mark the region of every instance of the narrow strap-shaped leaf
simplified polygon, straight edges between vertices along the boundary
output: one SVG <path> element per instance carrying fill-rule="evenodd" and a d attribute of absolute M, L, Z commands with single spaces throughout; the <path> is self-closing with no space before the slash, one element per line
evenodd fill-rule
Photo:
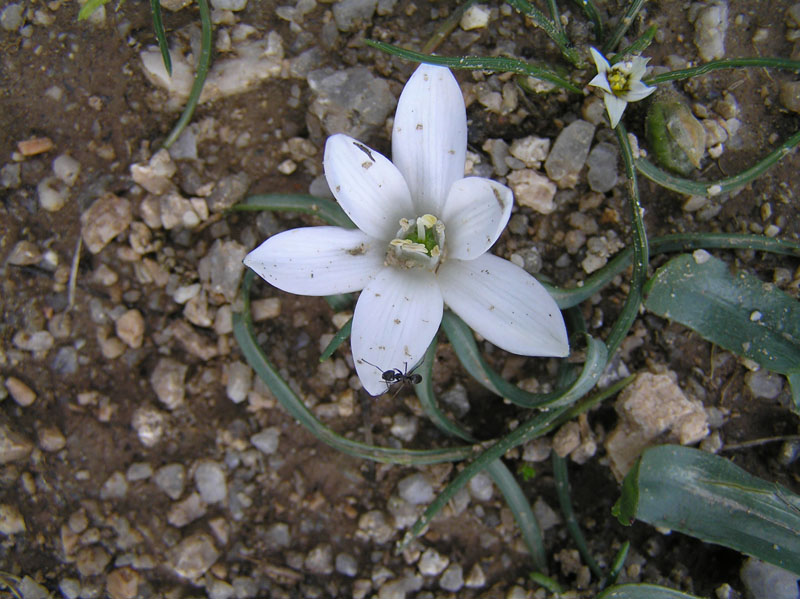
<path fill-rule="evenodd" d="M 726 459 L 700 450 L 681 446 L 667 445 L 648 448 L 625 477 L 622 495 L 612 511 L 622 523 L 630 523 L 635 519 L 690 535 L 705 541 L 732 548 L 800 575 L 800 497 L 781 486 L 753 476 Z"/>
<path fill-rule="evenodd" d="M 581 89 L 557 74 L 545 68 L 536 66 L 521 60 L 504 57 L 447 57 L 424 54 L 375 40 L 364 40 L 365 44 L 391 54 L 411 61 L 444 66 L 454 69 L 483 70 L 500 73 L 505 72 L 511 72 L 528 76 L 550 82 L 571 92 L 581 94 Z"/>
<path fill-rule="evenodd" d="M 275 369 L 256 341 L 250 310 L 250 288 L 255 275 L 252 271 L 246 271 L 241 288 L 242 310 L 233 313 L 233 333 L 247 362 L 262 379 L 285 409 L 319 440 L 349 455 L 381 462 L 411 465 L 421 465 L 462 460 L 475 454 L 476 448 L 465 446 L 446 449 L 422 450 L 411 450 L 374 446 L 347 439 L 337 434 L 318 420 Z"/>
<path fill-rule="evenodd" d="M 100 6 L 107 4 L 111 0 L 88 0 L 83 5 L 79 11 L 77 19 L 80 21 L 88 19 Z"/>
<path fill-rule="evenodd" d="M 194 80 L 186 105 L 179 119 L 163 143 L 163 147 L 169 149 L 179 137 L 192 118 L 199 100 L 211 62 L 212 42 L 212 27 L 210 11 L 208 0 L 198 0 L 201 23 L 201 49 Z"/>
<path fill-rule="evenodd" d="M 785 70 L 800 71 L 800 61 L 773 57 L 746 57 L 744 58 L 731 58 L 711 61 L 700 66 L 666 72 L 643 79 L 644 83 L 651 85 L 686 79 L 721 69 L 759 67 Z"/>
<path fill-rule="evenodd" d="M 751 167 L 737 174 L 715 181 L 696 181 L 683 178 L 665 171 L 643 158 L 635 160 L 636 169 L 647 178 L 666 188 L 679 193 L 690 195 L 713 196 L 731 192 L 746 185 L 760 176 L 780 160 L 789 154 L 792 149 L 800 143 L 800 131 L 798 131 L 757 163 Z"/>
<path fill-rule="evenodd" d="M 568 389 L 562 389 L 549 393 L 536 394 L 527 392 L 499 376 L 485 361 L 479 351 L 471 330 L 459 317 L 449 311 L 445 311 L 442 322 L 442 326 L 459 359 L 471 376 L 489 390 L 522 407 L 531 408 L 550 408 L 567 404 L 576 401 L 591 389 L 605 367 L 608 353 L 603 342 L 587 335 L 587 357 L 580 375 Z"/>
<path fill-rule="evenodd" d="M 609 38 L 603 45 L 602 52 L 605 55 L 609 54 L 617 46 L 628 29 L 632 24 L 643 4 L 645 0 L 631 0 L 625 13 L 618 22 L 616 27 Z"/>
<path fill-rule="evenodd" d="M 347 215 L 335 201 L 304 194 L 292 194 L 275 193 L 271 194 L 259 194 L 250 196 L 244 201 L 232 207 L 231 211 L 259 211 L 263 210 L 280 211 L 295 211 L 317 216 L 332 225 L 350 229 L 356 228 Z"/>
<path fill-rule="evenodd" d="M 511 472 L 499 458 L 486 465 L 486 471 L 500 490 L 519 527 L 522 537 L 531 555 L 532 561 L 539 572 L 547 572 L 547 561 L 542 532 L 537 520 L 531 509 L 530 503 Z M 423 381 L 415 386 L 418 398 L 431 421 L 442 431 L 470 443 L 475 443 L 476 439 L 465 429 L 449 419 L 440 409 L 435 397 L 431 378 L 437 341 L 434 337 L 417 372 L 422 375 Z"/>
<path fill-rule="evenodd" d="M 172 64 L 165 32 L 163 24 L 160 0 L 150 0 L 150 7 L 153 23 L 154 32 L 158 43 L 164 65 L 167 72 L 171 77 L 172 73 Z"/>
<path fill-rule="evenodd" d="M 625 584 L 608 588 L 597 596 L 597 599 L 701 599 L 696 596 L 685 593 L 665 587 L 651 584 Z"/>
<path fill-rule="evenodd" d="M 729 233 L 691 233 L 689 234 L 675 234 L 648 239 L 652 254 L 666 253 L 699 249 L 743 249 L 768 252 L 787 256 L 800 257 L 800 244 L 785 240 L 771 238 L 761 235 Z M 625 271 L 631 264 L 633 249 L 629 247 L 619 253 L 603 268 L 586 279 L 581 287 L 566 289 L 551 286 L 544 281 L 540 281 L 554 298 L 560 309 L 565 310 L 581 303 L 602 289 L 617 275 Z"/>

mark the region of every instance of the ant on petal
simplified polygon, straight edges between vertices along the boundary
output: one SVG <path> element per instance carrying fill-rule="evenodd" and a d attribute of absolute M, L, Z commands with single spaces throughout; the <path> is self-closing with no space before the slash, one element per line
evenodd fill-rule
<path fill-rule="evenodd" d="M 422 377 L 419 373 L 414 373 L 415 367 L 408 371 L 407 361 L 404 365 L 404 372 L 398 368 L 394 368 L 386 370 L 382 369 L 376 365 L 362 358 L 361 361 L 373 367 L 382 372 L 382 379 L 387 385 L 387 393 L 391 387 L 397 383 L 401 383 L 400 389 L 398 387 L 398 392 L 406 383 L 414 385 L 418 384 L 422 382 Z"/>

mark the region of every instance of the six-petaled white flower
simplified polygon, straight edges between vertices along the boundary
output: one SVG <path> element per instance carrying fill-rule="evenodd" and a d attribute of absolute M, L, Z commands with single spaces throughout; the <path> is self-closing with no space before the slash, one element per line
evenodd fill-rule
<path fill-rule="evenodd" d="M 653 93 L 656 88 L 643 84 L 641 79 L 645 72 L 648 59 L 637 56 L 629 60 L 623 61 L 611 66 L 604 56 L 594 48 L 589 48 L 598 72 L 588 85 L 598 87 L 604 91 L 603 98 L 609 116 L 611 127 L 616 127 L 628 103 L 641 100 Z"/>
<path fill-rule="evenodd" d="M 399 100 L 393 128 L 392 147 L 393 162 L 376 151 L 341 133 L 327 139 L 323 160 L 326 179 L 339 204 L 357 226 L 357 230 L 325 226 L 294 229 L 273 236 L 245 257 L 245 264 L 271 284 L 290 293 L 320 296 L 361 290 L 352 320 L 351 347 L 358 377 L 372 396 L 388 390 L 381 370 L 410 368 L 418 364 L 439 328 L 445 303 L 479 334 L 501 348 L 520 355 L 565 357 L 569 350 L 564 321 L 554 300 L 531 275 L 512 263 L 488 253 L 508 222 L 514 198 L 509 188 L 483 177 L 464 177 L 467 138 L 466 111 L 459 85 L 448 68 L 421 65 L 406 84 Z"/>

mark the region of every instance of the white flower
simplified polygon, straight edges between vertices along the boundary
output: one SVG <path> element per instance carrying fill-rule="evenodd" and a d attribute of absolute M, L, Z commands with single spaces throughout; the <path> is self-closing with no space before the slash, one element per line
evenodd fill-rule
<path fill-rule="evenodd" d="M 331 191 L 359 230 L 325 226 L 295 229 L 273 236 L 246 257 L 244 263 L 271 284 L 290 293 L 320 296 L 361 290 L 352 321 L 351 348 L 358 376 L 368 393 L 376 396 L 388 390 L 381 371 L 397 368 L 404 372 L 419 363 L 440 325 L 445 303 L 479 334 L 502 349 L 522 355 L 565 356 L 569 350 L 564 321 L 554 300 L 533 277 L 511 262 L 487 253 L 508 223 L 514 198 L 509 188 L 483 177 L 464 177 L 467 136 L 465 105 L 458 83 L 447 68 L 421 64 L 407 83 L 399 100 L 394 123 L 392 146 L 394 164 L 376 151 L 341 133 L 327 139 L 324 154 L 324 170 Z"/>
<path fill-rule="evenodd" d="M 624 61 L 611 66 L 604 56 L 594 48 L 590 48 L 598 73 L 588 84 L 600 88 L 604 91 L 603 97 L 610 121 L 611 127 L 616 127 L 628 103 L 641 100 L 653 93 L 656 88 L 644 84 L 640 80 L 645 73 L 648 60 L 639 56 L 634 57 L 630 60 Z"/>

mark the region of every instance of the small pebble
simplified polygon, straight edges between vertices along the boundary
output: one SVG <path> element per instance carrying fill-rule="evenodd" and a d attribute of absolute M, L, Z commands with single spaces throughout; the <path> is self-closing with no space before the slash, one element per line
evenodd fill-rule
<path fill-rule="evenodd" d="M 544 166 L 549 178 L 557 183 L 560 188 L 572 188 L 576 185 L 580 171 L 583 167 L 590 150 L 591 142 L 594 136 L 595 126 L 588 122 L 578 119 L 567 126 L 560 132 L 545 162 Z"/>
<path fill-rule="evenodd" d="M 109 573 L 106 579 L 106 589 L 112 599 L 133 599 L 137 596 L 140 579 L 139 575 L 135 570 L 125 567 L 116 569 Z"/>
<path fill-rule="evenodd" d="M 485 5 L 477 4 L 469 7 L 464 13 L 460 21 L 460 27 L 466 31 L 476 29 L 484 28 L 488 25 L 490 18 L 490 9 Z"/>
<path fill-rule="evenodd" d="M 197 466 L 194 473 L 194 479 L 198 490 L 203 500 L 208 504 L 218 503 L 224 501 L 227 496 L 227 485 L 224 471 L 222 467 L 219 463 L 209 460 L 203 460 Z"/>
<path fill-rule="evenodd" d="M 434 549 L 430 548 L 424 551 L 420 559 L 418 565 L 419 572 L 425 576 L 436 576 L 443 572 L 448 565 L 450 561 L 448 557 L 442 555 Z"/>
<path fill-rule="evenodd" d="M 22 155 L 27 157 L 36 155 L 47 152 L 54 147 L 53 141 L 47 137 L 34 137 L 17 143 L 17 148 Z"/>
<path fill-rule="evenodd" d="M 167 521 L 174 527 L 181 528 L 198 519 L 205 515 L 207 507 L 206 504 L 198 493 L 192 493 L 187 498 L 172 505 L 167 514 Z"/>
<path fill-rule="evenodd" d="M 79 162 L 67 154 L 62 154 L 55 159 L 52 166 L 53 172 L 57 178 L 70 187 L 74 185 L 80 173 L 81 167 Z"/>
<path fill-rule="evenodd" d="M 746 384 L 754 396 L 771 400 L 776 398 L 781 392 L 783 388 L 783 376 L 763 369 L 753 372 L 748 372 L 745 377 Z"/>
<path fill-rule="evenodd" d="M 444 589 L 451 592 L 457 592 L 464 586 L 463 571 L 461 564 L 451 564 L 443 573 L 439 581 L 439 586 Z"/>
<path fill-rule="evenodd" d="M 145 324 L 142 314 L 137 309 L 131 309 L 124 313 L 115 323 L 116 333 L 119 338 L 130 347 L 135 349 L 141 347 L 143 340 Z"/>
<path fill-rule="evenodd" d="M 401 497 L 412 505 L 417 505 L 430 502 L 434 499 L 433 487 L 423 473 L 417 473 L 408 476 L 399 481 L 398 486 L 398 492 Z"/>
<path fill-rule="evenodd" d="M 487 473 L 480 472 L 471 479 L 469 483 L 469 487 L 472 497 L 478 501 L 489 501 L 493 495 L 493 482 Z"/>
<path fill-rule="evenodd" d="M 148 407 L 137 408 L 132 417 L 132 426 L 136 431 L 140 441 L 146 447 L 153 447 L 158 444 L 163 436 L 165 423 L 165 415 L 158 410 Z"/>
<path fill-rule="evenodd" d="M 177 168 L 166 149 L 162 149 L 152 156 L 148 163 L 139 163 L 131 165 L 130 169 L 133 180 L 139 185 L 143 187 L 149 192 L 156 195 L 161 195 L 172 189 L 171 177 L 177 172 Z"/>
<path fill-rule="evenodd" d="M 313 548 L 308 554 L 304 561 L 304 568 L 308 571 L 314 574 L 328 575 L 334 571 L 333 558 L 333 552 L 330 544 L 324 543 Z"/>
<path fill-rule="evenodd" d="M 24 23 L 24 5 L 20 4 L 10 4 L 5 7 L 0 15 L 0 26 L 7 31 L 15 31 Z"/>
<path fill-rule="evenodd" d="M 177 500 L 183 492 L 186 478 L 186 471 L 183 465 L 178 463 L 172 463 L 159 468 L 154 475 L 153 480 L 158 487 L 173 500 Z"/>
<path fill-rule="evenodd" d="M 335 568 L 337 572 L 346 576 L 355 577 L 358 572 L 358 564 L 355 558 L 350 553 L 341 553 L 336 556 L 335 563 Z"/>
<path fill-rule="evenodd" d="M 124 474 L 119 471 L 115 471 L 104 483 L 100 490 L 100 498 L 104 500 L 109 499 L 120 499 L 126 496 L 128 489 L 128 483 Z"/>
<path fill-rule="evenodd" d="M 39 446 L 43 451 L 50 452 L 57 452 L 64 448 L 66 444 L 66 440 L 64 436 L 58 428 L 54 426 L 46 426 L 38 431 Z"/>
<path fill-rule="evenodd" d="M 27 240 L 23 240 L 16 243 L 9 254 L 7 260 L 8 264 L 19 266 L 27 266 L 37 264 L 42 258 L 42 254 L 37 245 Z"/>
<path fill-rule="evenodd" d="M 75 564 L 81 576 L 86 577 L 96 576 L 102 573 L 109 562 L 111 558 L 104 548 L 98 545 L 93 545 L 79 550 L 75 560 Z"/>
<path fill-rule="evenodd" d="M 218 559 L 219 553 L 214 545 L 212 538 L 206 533 L 198 533 L 183 540 L 170 551 L 171 562 L 174 572 L 180 576 L 189 580 L 193 580 L 203 575 Z"/>
<path fill-rule="evenodd" d="M 250 441 L 258 450 L 267 455 L 271 455 L 276 452 L 279 444 L 279 439 L 280 433 L 279 429 L 275 427 L 271 427 L 251 436 Z"/>
<path fill-rule="evenodd" d="M 37 395 L 32 389 L 20 380 L 14 377 L 8 377 L 5 382 L 6 389 L 17 404 L 23 407 L 31 406 L 36 399 Z"/>
<path fill-rule="evenodd" d="M 151 465 L 146 462 L 135 462 L 129 466 L 126 472 L 127 481 L 134 482 L 147 479 L 151 477 L 153 473 Z"/>
<path fill-rule="evenodd" d="M 184 381 L 188 368 L 186 365 L 182 364 L 171 358 L 161 358 L 150 377 L 150 383 L 159 399 L 168 409 L 172 410 L 179 406 L 183 401 L 185 392 L 184 385 Z"/>
<path fill-rule="evenodd" d="M 78 580 L 71 578 L 64 578 L 59 583 L 59 590 L 66 599 L 77 599 L 81 590 L 81 586 Z"/>
<path fill-rule="evenodd" d="M 19 511 L 15 506 L 8 504 L 0 504 L 0 534 L 7 536 L 26 532 L 26 525 L 23 517 Z"/>
<path fill-rule="evenodd" d="M 774 565 L 763 562 L 751 557 L 746 560 L 740 571 L 740 576 L 752 599 L 798 599 L 798 575 Z"/>
<path fill-rule="evenodd" d="M 14 345 L 18 348 L 27 351 L 36 352 L 50 350 L 54 344 L 54 338 L 50 332 L 42 330 L 33 332 L 21 331 L 14 335 L 13 340 Z"/>
<path fill-rule="evenodd" d="M 234 361 L 227 365 L 227 378 L 226 393 L 229 399 L 235 403 L 240 403 L 246 399 L 252 386 L 253 373 L 251 368 L 246 364 L 240 361 Z"/>
<path fill-rule="evenodd" d="M 83 240 L 90 252 L 95 254 L 102 250 L 115 237 L 126 230 L 132 221 L 132 215 L 131 206 L 129 201 L 109 193 L 98 199 L 81 216 L 81 233 Z"/>

